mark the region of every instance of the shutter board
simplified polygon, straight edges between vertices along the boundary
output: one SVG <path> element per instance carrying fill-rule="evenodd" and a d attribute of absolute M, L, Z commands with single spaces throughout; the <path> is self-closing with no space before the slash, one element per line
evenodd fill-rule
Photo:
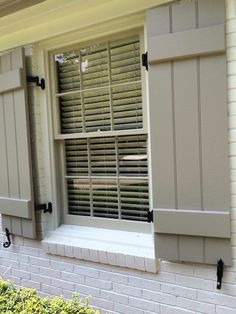
<path fill-rule="evenodd" d="M 147 34 L 148 40 L 149 66 L 150 131 L 152 174 L 152 186 L 154 214 L 155 243 L 156 253 L 158 257 L 169 260 L 216 264 L 218 259 L 222 258 L 226 264 L 231 265 L 231 250 L 230 239 L 219 238 L 230 234 L 229 181 L 227 135 L 226 73 L 226 61 L 224 51 L 224 1 L 201 0 L 181 3 L 153 9 L 147 12 Z M 205 57 L 200 48 L 190 41 L 184 47 L 176 44 L 177 40 L 184 37 L 191 32 L 193 37 L 200 33 L 205 42 L 209 35 L 209 30 L 220 30 L 214 38 L 215 42 L 221 43 L 221 49 L 209 49 Z M 200 218 L 197 227 L 197 221 L 191 221 L 195 227 L 195 231 L 184 224 L 189 219 L 180 215 L 186 207 L 189 212 L 199 210 L 199 218 L 210 211 L 219 213 L 214 216 L 216 223 L 212 230 L 204 230 Z M 174 216 L 167 216 L 163 217 L 160 209 L 171 209 L 174 215 L 179 215 L 179 230 Z M 160 45 L 165 54 L 160 60 L 161 51 L 154 50 Z M 180 50 L 189 52 L 181 55 L 181 60 L 178 60 Z M 223 223 L 222 232 L 216 231 Z M 155 48 L 150 55 L 150 46 Z M 169 38 L 164 44 L 163 38 Z M 225 219 L 219 219 L 221 213 Z M 157 227 L 163 221 L 163 226 Z"/>
<path fill-rule="evenodd" d="M 225 47 L 224 34 L 225 30 L 224 25 L 217 25 L 203 28 L 197 30 L 193 30 L 169 34 L 167 35 L 157 36 L 151 39 L 152 43 L 149 48 L 149 63 L 152 64 L 156 62 L 163 62 L 169 60 L 188 58 L 198 55 L 202 55 L 215 54 L 225 51 Z"/>
<path fill-rule="evenodd" d="M 0 213 L 18 217 L 27 218 L 31 219 L 32 217 L 32 213 L 31 208 L 32 206 L 30 201 L 28 200 L 19 199 L 7 198 L 0 197 Z"/>
<path fill-rule="evenodd" d="M 0 110 L 2 114 L 1 117 L 0 142 L 2 143 L 0 155 L 1 165 L 1 170 L 5 168 L 3 172 L 4 180 L 0 187 L 0 195 L 2 199 L 5 199 L 4 204 L 6 205 L 2 209 L 3 217 L 2 221 L 3 231 L 6 227 L 15 235 L 23 236 L 31 238 L 35 238 L 35 226 L 34 207 L 32 183 L 29 128 L 29 121 L 27 104 L 26 81 L 26 77 L 24 59 L 24 49 L 18 48 L 11 52 L 0 57 L 1 70 L 0 74 L 4 81 L 5 74 L 7 79 L 9 78 L 9 73 L 16 75 L 12 82 L 20 81 L 20 85 L 10 88 L 6 86 L 5 90 L 1 90 Z"/>
<path fill-rule="evenodd" d="M 22 88 L 22 70 L 21 68 L 19 69 L 13 70 L 7 73 L 1 74 L 0 75 L 0 93 L 20 88 Z"/>
<path fill-rule="evenodd" d="M 183 210 L 165 209 L 159 209 L 154 212 L 156 222 L 154 226 L 154 231 L 159 233 L 187 235 L 212 237 L 221 238 L 230 238 L 230 225 L 229 212 L 221 211 L 216 212 L 210 211 Z"/>

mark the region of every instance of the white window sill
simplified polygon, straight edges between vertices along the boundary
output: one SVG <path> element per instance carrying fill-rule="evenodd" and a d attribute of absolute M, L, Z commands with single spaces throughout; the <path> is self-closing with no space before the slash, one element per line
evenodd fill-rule
<path fill-rule="evenodd" d="M 153 238 L 151 234 L 124 231 L 98 228 L 72 225 L 62 225 L 54 231 L 48 233 L 42 242 L 42 247 L 47 253 L 95 262 L 140 270 L 150 272 L 157 272 L 157 263 L 155 259 Z"/>

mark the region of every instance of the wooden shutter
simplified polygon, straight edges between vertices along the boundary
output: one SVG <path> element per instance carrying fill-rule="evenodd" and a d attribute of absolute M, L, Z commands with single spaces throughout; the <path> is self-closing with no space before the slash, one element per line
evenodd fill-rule
<path fill-rule="evenodd" d="M 7 227 L 12 234 L 31 238 L 35 238 L 35 223 L 33 195 L 30 150 L 29 125 L 27 102 L 26 83 L 26 77 L 24 59 L 24 50 L 19 48 L 0 57 L 0 149 L 0 211 L 2 218 L 3 231 Z"/>
<path fill-rule="evenodd" d="M 158 257 L 168 260 L 187 261 L 214 264 L 221 258 L 228 266 L 231 262 L 229 186 L 229 167 L 227 137 L 226 67 L 225 46 L 225 9 L 223 0 L 201 0 L 197 1 L 187 1 L 167 6 L 155 8 L 147 12 L 147 32 L 148 44 L 150 115 L 150 133 L 152 169 L 152 185 L 154 216 L 154 225 L 156 252 Z"/>

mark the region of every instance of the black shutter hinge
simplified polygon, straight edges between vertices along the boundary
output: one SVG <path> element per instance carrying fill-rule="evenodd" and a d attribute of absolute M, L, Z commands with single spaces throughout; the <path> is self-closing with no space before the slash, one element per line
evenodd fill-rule
<path fill-rule="evenodd" d="M 147 52 L 143 54 L 142 55 L 142 66 L 144 66 L 148 72 L 148 53 Z"/>
<path fill-rule="evenodd" d="M 10 247 L 11 243 L 11 240 L 10 235 L 11 235 L 13 234 L 9 232 L 8 228 L 5 228 L 5 231 L 7 240 L 4 242 L 3 247 L 6 248 Z"/>
<path fill-rule="evenodd" d="M 153 209 L 152 211 L 148 211 L 148 218 L 147 216 L 148 220 L 149 223 L 153 222 Z"/>
<path fill-rule="evenodd" d="M 35 209 L 36 211 L 41 210 L 43 210 L 44 213 L 52 213 L 52 204 L 50 201 L 49 203 L 39 204 L 35 205 Z"/>
<path fill-rule="evenodd" d="M 224 268 L 224 263 L 222 259 L 220 259 L 219 261 L 218 259 L 217 266 L 217 286 L 216 288 L 220 290 L 222 285 L 222 281 Z"/>
<path fill-rule="evenodd" d="M 35 83 L 37 87 L 38 86 L 41 87 L 42 90 L 46 89 L 45 88 L 45 80 L 42 78 L 40 81 L 38 76 L 27 76 L 27 82 L 31 83 Z"/>

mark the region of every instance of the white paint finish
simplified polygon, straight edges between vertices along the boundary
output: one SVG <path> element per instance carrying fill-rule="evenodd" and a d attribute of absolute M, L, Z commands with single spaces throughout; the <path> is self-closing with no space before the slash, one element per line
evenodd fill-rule
<path fill-rule="evenodd" d="M 17 89 L 22 88 L 22 69 L 15 69 L 17 70 L 13 70 L 6 73 L 0 74 L 0 94 L 3 93 L 5 93 L 9 91 Z"/>
<path fill-rule="evenodd" d="M 199 304 L 209 303 L 216 298 L 222 305 L 215 305 L 215 313 L 222 314 L 235 314 L 235 306 L 230 305 L 228 295 L 235 299 L 235 284 L 236 264 L 235 259 L 232 267 L 226 267 L 224 273 L 222 290 L 216 290 L 216 270 L 215 266 L 202 266 L 192 263 L 169 263 L 161 261 L 161 269 L 159 273 L 155 275 L 123 268 L 97 263 L 92 263 L 80 260 L 76 261 L 73 259 L 50 255 L 48 255 L 47 259 L 51 260 L 51 267 L 46 268 L 49 275 L 54 269 L 56 263 L 60 263 L 67 268 L 67 272 L 73 273 L 73 267 L 79 263 L 91 269 L 95 269 L 100 272 L 101 279 L 105 279 L 101 275 L 106 271 L 107 279 L 114 283 L 118 281 L 124 281 L 128 287 L 126 295 L 122 294 L 122 296 L 127 296 L 132 298 L 132 289 L 131 282 L 127 281 L 131 277 L 135 279 L 135 288 L 143 289 L 141 288 L 147 285 L 147 290 L 154 291 L 158 291 L 158 285 L 162 287 L 163 292 L 173 295 L 177 298 L 181 297 L 181 306 L 171 306 L 164 303 L 164 300 L 159 302 L 155 302 L 155 311 L 150 311 L 147 307 L 143 310 L 137 307 L 137 303 L 131 306 L 117 302 L 123 300 L 119 296 L 113 301 L 114 307 L 114 311 L 108 310 L 105 303 L 102 312 L 115 314 L 124 312 L 129 314 L 133 313 L 148 314 L 156 314 L 159 312 L 162 314 L 194 314 L 199 312 L 199 306 L 195 311 L 191 310 L 191 300 L 197 300 L 194 294 L 203 297 L 203 292 L 207 292 L 204 297 L 208 298 L 208 302 L 198 299 Z M 7 251 L 0 247 L 1 265 L 1 274 L 3 268 L 6 269 L 4 265 L 12 265 L 15 270 L 19 265 L 19 260 L 16 255 L 6 258 Z M 91 299 L 98 298 L 98 293 L 104 297 L 106 291 L 90 286 L 91 290 L 86 291 L 78 286 L 75 281 L 75 287 L 76 291 L 83 295 L 91 294 Z M 40 115 L 37 111 L 37 127 L 37 164 L 45 152 L 43 148 L 40 138 Z M 20 285 L 24 284 L 38 286 L 42 291 L 42 285 L 28 280 L 23 281 L 20 277 L 9 275 L 9 279 L 13 280 L 16 284 Z M 43 194 L 45 179 L 40 172 L 40 184 L 37 188 L 37 194 Z M 231 206 L 235 209 L 236 205 L 233 197 L 236 193 L 235 187 L 231 183 Z M 34 243 L 25 243 L 25 245 L 28 249 L 25 257 L 29 257 L 33 252 Z M 36 102 L 42 101 L 41 92 L 35 89 L 36 98 Z M 235 7 L 235 0 L 227 0 L 226 4 Z M 26 259 L 24 266 L 20 261 L 20 267 L 26 266 L 31 267 Z M 229 282 L 228 271 L 232 272 L 231 273 L 230 285 Z M 234 239 L 236 229 L 234 227 L 232 235 Z M 164 288 L 168 282 L 169 287 L 168 291 Z M 51 294 L 56 288 L 51 286 Z M 236 168 L 236 163 L 232 163 L 232 167 Z M 234 155 L 230 158 L 236 160 L 236 156 Z M 49 219 L 48 215 L 44 215 L 47 221 Z M 234 114 L 230 112 L 229 119 Z M 63 289 L 63 293 L 66 294 L 67 290 Z M 37 245 L 40 242 L 33 242 Z M 97 290 L 92 292 L 92 288 Z M 232 42 L 235 46 L 236 41 Z M 235 244 L 233 246 L 235 253 Z M 230 13 L 232 18 L 232 10 Z M 17 248 L 19 244 L 17 240 Z M 236 78 L 236 73 L 233 74 Z M 46 254 L 42 251 L 41 254 Z M 168 249 L 168 242 L 166 246 Z"/>
<path fill-rule="evenodd" d="M 223 238 L 230 238 L 230 213 L 225 211 L 205 211 L 174 209 L 154 209 L 154 231 L 158 233 L 174 234 L 178 234 L 196 236 L 201 236 Z"/>
<path fill-rule="evenodd" d="M 52 0 L 43 2 L 35 7 L 32 7 L 6 17 L 0 19 L 0 50 L 5 50 L 17 46 L 29 44 L 36 41 L 43 40 L 78 29 L 82 29 L 94 25 L 98 25 L 105 21 L 110 21 L 125 16 L 131 16 L 148 8 L 168 2 L 170 0 L 151 0 L 147 1 L 143 0 L 135 1 L 137 0 L 115 0 L 111 1 L 105 0 L 82 0 L 78 1 L 70 0 L 66 1 L 60 0 Z"/>
<path fill-rule="evenodd" d="M 165 35 L 160 35 L 155 37 L 151 37 L 152 41 L 150 42 L 148 51 L 149 53 L 149 64 L 153 64 L 159 62 L 165 62 L 169 60 L 182 59 L 187 57 L 189 58 L 195 56 L 202 55 L 206 55 L 214 53 L 219 53 L 225 51 L 225 44 L 224 37 L 225 29 L 223 24 L 221 25 L 212 26 L 205 28 L 201 28 L 196 30 L 192 30 L 180 32 L 177 32 Z"/>
<path fill-rule="evenodd" d="M 89 260 L 95 262 L 99 262 L 103 261 L 111 265 L 115 265 L 147 271 L 153 272 L 157 271 L 154 255 L 154 250 L 152 238 L 152 235 L 142 233 L 123 231 L 89 227 L 66 225 L 62 225 L 54 231 L 49 233 L 42 243 L 48 253 L 64 256 L 68 256 L 80 258 L 85 260 Z M 70 237 L 72 233 L 74 237 Z"/>

